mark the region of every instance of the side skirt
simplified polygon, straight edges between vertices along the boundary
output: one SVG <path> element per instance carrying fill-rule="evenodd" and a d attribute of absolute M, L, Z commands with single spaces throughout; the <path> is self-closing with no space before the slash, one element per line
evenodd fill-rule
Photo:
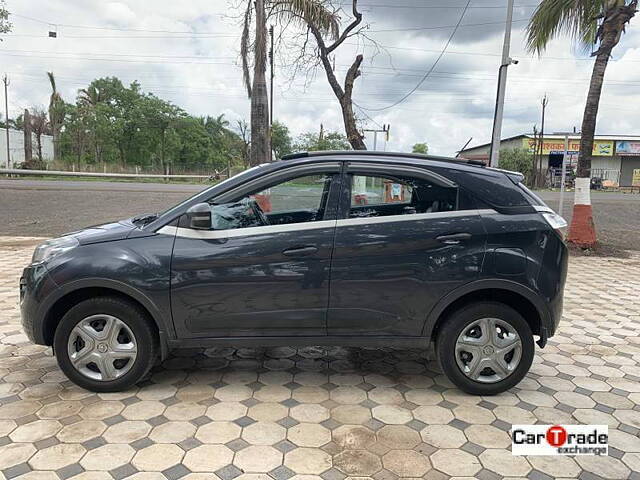
<path fill-rule="evenodd" d="M 228 337 L 185 339 L 177 339 L 169 341 L 169 349 L 180 348 L 193 348 L 225 345 L 254 347 L 269 346 L 343 346 L 384 348 L 382 347 L 403 348 L 430 348 L 430 337 L 400 337 L 378 336 L 316 336 L 306 337 L 302 336 L 274 337 L 257 337 Z"/>

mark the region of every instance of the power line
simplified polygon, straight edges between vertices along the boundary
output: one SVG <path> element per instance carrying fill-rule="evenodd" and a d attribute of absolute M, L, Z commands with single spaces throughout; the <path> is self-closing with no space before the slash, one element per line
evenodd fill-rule
<path fill-rule="evenodd" d="M 504 20 L 499 22 L 493 22 L 471 23 L 467 24 L 445 25 L 441 26 L 421 27 L 411 27 L 395 29 L 367 30 L 367 33 L 399 32 L 412 31 L 432 30 L 453 28 L 457 29 L 463 27 L 482 26 L 504 24 Z M 529 18 L 515 20 L 512 22 L 526 22 L 530 20 L 530 16 Z"/>
<path fill-rule="evenodd" d="M 164 64 L 187 65 L 225 65 L 238 67 L 237 63 L 218 61 L 193 61 L 187 60 L 183 61 L 171 60 L 166 57 L 160 57 L 156 60 L 139 60 L 127 58 L 100 58 L 80 56 L 76 57 L 70 56 L 56 56 L 56 52 L 47 52 L 46 54 L 18 53 L 4 53 L 4 55 L 11 57 L 40 58 L 51 60 L 80 61 L 113 62 L 139 64 Z M 479 76 L 467 73 L 435 71 L 435 69 L 427 76 L 460 80 L 496 81 L 494 76 Z M 381 75 L 425 78 L 424 75 L 405 73 L 391 67 L 378 67 L 372 66 L 361 69 L 368 75 Z M 528 77 L 512 77 L 514 81 L 531 82 L 529 81 L 540 82 L 574 84 L 581 84 L 589 79 L 585 77 L 568 79 L 526 76 Z M 613 85 L 638 85 L 639 81 L 631 81 L 608 79 L 604 82 Z M 389 71 L 371 71 L 367 68 Z M 366 109 L 370 111 L 379 111 L 376 109 Z M 413 69 L 403 69 L 408 72 Z"/>
<path fill-rule="evenodd" d="M 471 2 L 471 0 L 467 0 L 467 4 L 461 14 L 457 24 L 448 39 L 440 54 L 430 68 L 414 88 L 397 101 L 385 107 L 370 109 L 362 107 L 364 110 L 375 111 L 382 111 L 393 107 L 401 103 L 414 93 L 424 82 L 434 70 L 440 60 L 444 55 L 447 49 L 458 29 Z"/>
<path fill-rule="evenodd" d="M 107 30 L 114 31 L 134 32 L 155 33 L 165 33 L 188 34 L 198 35 L 200 34 L 207 35 L 221 33 L 219 32 L 196 32 L 192 30 L 184 31 L 159 30 L 145 29 L 139 29 L 114 27 L 87 25 L 78 25 L 61 23 L 51 22 L 32 17 L 14 13 L 12 11 L 11 15 L 20 18 L 32 21 L 46 25 L 69 28 L 82 29 Z M 223 17 L 223 14 L 216 14 L 219 16 Z"/>
<path fill-rule="evenodd" d="M 142 29 L 100 26 L 66 24 L 47 21 L 23 15 L 11 13 L 15 16 L 40 23 L 46 25 L 61 27 L 78 29 L 99 30 L 127 32 L 154 33 L 185 35 L 192 36 L 197 39 L 199 36 L 218 35 L 222 36 L 227 34 L 219 32 L 201 31 L 182 31 L 164 30 Z M 367 30 L 368 33 L 382 33 L 387 32 L 410 31 L 433 30 L 454 28 L 456 25 L 439 25 L 441 26 L 419 27 L 410 27 L 394 29 Z M 463 24 L 457 26 L 462 27 L 482 26 L 502 24 L 505 22 L 496 21 L 492 22 L 487 22 Z M 71 38 L 94 38 L 87 36 L 78 36 L 64 35 L 64 37 Z M 530 17 L 516 20 L 513 22 L 523 22 L 528 21 Z M 118 37 L 94 37 L 97 38 L 122 38 Z M 452 8 L 463 8 L 461 7 L 449 7 Z M 160 39 L 165 37 L 156 37 Z"/>
<path fill-rule="evenodd" d="M 407 5 L 385 4 L 372 4 L 358 3 L 359 7 L 366 8 L 384 8 L 407 9 L 464 9 L 465 5 L 454 6 L 456 5 Z M 468 9 L 504 9 L 503 5 L 473 5 L 468 7 Z M 517 8 L 537 8 L 538 4 L 533 4 L 531 5 L 513 5 Z M 351 6 L 351 3 L 340 3 L 341 6 Z"/>

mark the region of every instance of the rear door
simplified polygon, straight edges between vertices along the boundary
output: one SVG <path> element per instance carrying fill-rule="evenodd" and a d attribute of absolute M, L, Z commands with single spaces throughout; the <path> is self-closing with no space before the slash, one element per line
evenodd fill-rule
<path fill-rule="evenodd" d="M 352 164 L 347 167 L 346 185 L 342 195 L 333 256 L 328 317 L 328 335 L 421 336 L 427 314 L 440 298 L 453 289 L 478 277 L 484 256 L 486 235 L 479 213 L 471 199 L 453 183 L 443 177 L 420 168 Z"/>

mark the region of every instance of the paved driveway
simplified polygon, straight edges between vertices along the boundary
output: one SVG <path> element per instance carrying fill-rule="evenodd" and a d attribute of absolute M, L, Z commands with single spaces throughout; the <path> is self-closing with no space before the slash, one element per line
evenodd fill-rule
<path fill-rule="evenodd" d="M 165 478 L 264 480 L 268 479 L 325 480 L 363 477 L 376 479 L 473 477 L 488 480 L 506 477 L 551 478 L 640 478 L 640 277 L 640 255 L 629 259 L 571 258 L 564 321 L 558 335 L 537 355 L 531 373 L 516 389 L 496 397 L 473 397 L 454 389 L 425 351 L 328 348 L 215 349 L 178 351 L 137 388 L 124 393 L 95 395 L 73 386 L 58 370 L 49 350 L 29 343 L 20 330 L 16 287 L 21 267 L 27 263 L 32 250 L 27 239 L 5 239 L 0 240 L 0 469 L 6 478 L 78 479 Z M 604 423 L 610 426 L 610 454 L 606 457 L 513 457 L 509 450 L 511 424 Z"/>

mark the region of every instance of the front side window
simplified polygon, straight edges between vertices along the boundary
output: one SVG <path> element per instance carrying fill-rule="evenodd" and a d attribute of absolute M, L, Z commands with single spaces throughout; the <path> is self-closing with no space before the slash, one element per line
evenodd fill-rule
<path fill-rule="evenodd" d="M 322 220 L 324 216 L 333 174 L 321 174 L 296 177 L 244 196 L 233 202 L 212 205 L 212 225 L 215 230 L 221 230 L 284 224 L 312 222 Z"/>
<path fill-rule="evenodd" d="M 456 187 L 444 187 L 421 178 L 387 176 L 351 175 L 351 203 L 349 213 L 349 218 L 384 216 L 453 211 L 457 208 L 458 191 Z"/>

